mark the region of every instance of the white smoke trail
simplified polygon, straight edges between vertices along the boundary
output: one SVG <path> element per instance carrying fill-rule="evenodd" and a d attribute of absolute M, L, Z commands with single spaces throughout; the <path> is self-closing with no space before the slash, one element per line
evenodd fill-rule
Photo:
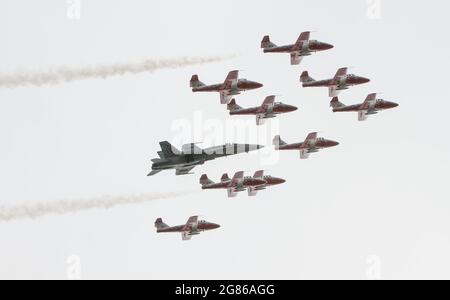
<path fill-rule="evenodd" d="M 0 221 L 12 221 L 22 219 L 35 219 L 49 215 L 61 215 L 95 209 L 108 209 L 120 205 L 125 205 L 138 204 L 163 199 L 173 198 L 187 195 L 189 192 L 178 193 L 150 194 L 146 194 L 131 196 L 116 197 L 110 196 L 88 199 L 64 200 L 53 202 L 14 206 L 0 206 Z"/>
<path fill-rule="evenodd" d="M 201 57 L 184 57 L 172 59 L 158 60 L 147 60 L 135 63 L 121 63 L 100 65 L 92 67 L 82 67 L 78 68 L 62 67 L 55 69 L 42 72 L 20 72 L 13 74 L 0 74 L 0 88 L 11 88 L 29 85 L 39 86 L 46 85 L 53 85 L 65 82 L 69 82 L 94 78 L 104 78 L 129 74 L 137 74 L 147 72 L 153 72 L 162 69 L 172 69 L 221 61 L 235 57 L 235 55 L 229 55 L 227 56 Z"/>

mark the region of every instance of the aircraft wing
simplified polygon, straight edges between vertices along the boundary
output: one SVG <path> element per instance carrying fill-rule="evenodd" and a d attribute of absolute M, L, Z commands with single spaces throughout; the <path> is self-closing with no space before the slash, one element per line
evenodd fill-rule
<path fill-rule="evenodd" d="M 303 44 L 305 41 L 309 41 L 310 37 L 310 32 L 303 32 L 299 37 L 294 46 L 294 50 L 298 51 L 302 50 Z"/>
<path fill-rule="evenodd" d="M 342 68 L 338 70 L 336 74 L 333 78 L 332 80 L 332 84 L 336 90 L 337 91 L 339 86 L 340 85 L 341 85 L 343 81 L 342 78 L 346 76 L 348 72 L 348 68 Z M 332 96 L 331 90 L 331 86 L 330 88 L 330 97 L 337 97 L 337 93 L 336 91 Z"/>
<path fill-rule="evenodd" d="M 176 175 L 178 176 L 182 175 L 186 175 L 189 174 L 190 171 L 196 167 L 194 166 L 189 166 L 187 167 L 181 167 L 176 169 Z"/>
<path fill-rule="evenodd" d="M 265 123 L 266 118 L 264 114 L 259 114 L 257 115 L 256 116 L 256 125 L 264 125 Z"/>
<path fill-rule="evenodd" d="M 238 70 L 234 70 L 234 71 L 229 72 L 228 76 L 226 78 L 225 82 L 224 82 L 226 85 L 231 83 L 231 85 L 235 85 L 236 84 L 238 80 L 239 72 Z"/>
<path fill-rule="evenodd" d="M 195 228 L 198 223 L 198 216 L 191 216 L 188 220 L 183 229 L 185 231 L 191 231 L 193 226 Z"/>
<path fill-rule="evenodd" d="M 182 239 L 183 241 L 187 241 L 191 240 L 192 236 L 188 234 L 190 233 L 187 232 L 182 232 Z"/>
<path fill-rule="evenodd" d="M 228 198 L 233 198 L 237 196 L 239 194 L 232 188 L 230 188 L 227 190 L 228 194 Z"/>
<path fill-rule="evenodd" d="M 317 141 L 318 133 L 316 132 L 312 132 L 314 133 L 310 133 L 305 140 L 305 144 L 313 144 Z"/>
<path fill-rule="evenodd" d="M 262 105 L 262 110 L 265 111 L 269 110 L 269 109 L 273 108 L 275 100 L 275 96 L 270 96 L 266 97 Z"/>
<path fill-rule="evenodd" d="M 292 52 L 291 55 L 291 65 L 299 65 L 302 61 L 304 56 L 303 56 L 297 52 Z"/>
<path fill-rule="evenodd" d="M 238 185 L 242 183 L 244 179 L 244 172 L 242 171 L 238 172 L 234 175 L 234 176 L 232 180 L 232 185 L 234 185 L 234 186 Z"/>
<path fill-rule="evenodd" d="M 198 223 L 198 218 L 200 217 L 196 216 L 191 216 L 188 220 L 186 224 L 186 226 Z"/>
<path fill-rule="evenodd" d="M 377 94 L 375 93 L 371 93 L 373 94 L 369 94 L 366 99 L 364 103 L 364 105 L 373 106 L 373 104 L 375 104 L 377 96 Z"/>
<path fill-rule="evenodd" d="M 161 170 L 153 170 L 146 176 L 153 176 L 161 172 Z"/>
<path fill-rule="evenodd" d="M 332 86 L 330 87 L 329 88 L 329 95 L 330 99 L 332 97 L 336 97 L 338 96 L 340 91 L 337 86 Z"/>
<path fill-rule="evenodd" d="M 360 115 L 359 119 L 360 121 L 364 121 L 366 118 L 366 116 L 364 116 L 368 113 L 373 113 L 377 111 L 375 109 L 377 94 L 375 93 L 371 94 L 369 94 L 366 99 L 362 105 L 359 110 L 360 112 L 364 112 L 365 115 Z"/>
<path fill-rule="evenodd" d="M 338 70 L 334 78 L 335 80 L 340 78 L 341 77 L 346 76 L 348 72 L 348 68 L 342 68 Z"/>
<path fill-rule="evenodd" d="M 248 190 L 248 196 L 252 197 L 256 196 L 258 192 L 255 188 L 251 187 L 249 187 Z"/>
<path fill-rule="evenodd" d="M 358 112 L 358 121 L 366 121 L 368 117 L 367 116 L 367 111 L 363 110 L 362 110 Z"/>
<path fill-rule="evenodd" d="M 226 91 L 221 91 L 220 94 L 220 103 L 223 104 L 228 104 L 232 99 L 232 95 L 230 95 L 230 93 Z"/>
<path fill-rule="evenodd" d="M 306 148 L 304 148 L 300 150 L 300 158 L 303 159 L 307 159 L 309 156 L 309 150 Z"/>

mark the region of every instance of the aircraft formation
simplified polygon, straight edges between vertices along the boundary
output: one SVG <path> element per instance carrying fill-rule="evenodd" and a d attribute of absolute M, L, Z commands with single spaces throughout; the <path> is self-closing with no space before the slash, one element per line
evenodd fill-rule
<path fill-rule="evenodd" d="M 234 70 L 229 72 L 224 82 L 211 85 L 207 85 L 200 81 L 198 75 L 192 75 L 190 83 L 193 92 L 214 92 L 220 94 L 220 103 L 226 105 L 230 116 L 256 116 L 256 126 L 264 124 L 267 119 L 275 118 L 279 115 L 299 110 L 295 106 L 275 101 L 276 97 L 272 95 L 265 98 L 261 106 L 256 107 L 244 108 L 237 104 L 235 97 L 243 92 L 262 88 L 263 84 L 258 82 L 239 78 L 239 71 Z M 195 167 L 211 160 L 224 157 L 258 150 L 264 147 L 263 145 L 237 144 L 227 144 L 205 149 L 200 148 L 194 144 L 183 145 L 181 151 L 166 141 L 160 143 L 161 150 L 158 154 L 159 158 L 152 159 L 152 170 L 147 176 L 152 176 L 164 170 L 175 170 L 176 175 L 187 175 Z M 339 101 L 338 93 L 351 87 L 369 83 L 370 79 L 348 73 L 348 68 L 340 68 L 332 79 L 316 80 L 309 75 L 309 71 L 304 71 L 300 76 L 300 82 L 303 88 L 318 87 L 325 87 L 329 89 L 330 104 L 333 112 L 358 112 L 358 121 L 364 121 L 370 116 L 385 110 L 396 108 L 399 104 L 378 98 L 376 93 L 369 94 L 363 103 L 348 106 Z M 231 178 L 225 173 L 218 183 L 208 178 L 208 174 L 203 174 L 199 180 L 202 190 L 226 190 L 229 198 L 234 198 L 241 192 L 248 191 L 248 196 L 253 197 L 267 188 L 285 183 L 285 179 L 265 175 L 263 170 L 255 172 L 253 176 L 245 176 L 243 171 L 238 172 Z M 291 65 L 299 65 L 304 58 L 318 52 L 326 51 L 335 48 L 330 44 L 310 39 L 311 32 L 302 32 L 295 44 L 278 46 L 272 42 L 269 36 L 265 36 L 260 43 L 264 53 L 289 53 Z M 272 140 L 276 151 L 299 151 L 300 159 L 308 159 L 310 155 L 321 150 L 338 146 L 339 142 L 317 136 L 318 132 L 312 132 L 301 142 L 291 144 L 287 143 L 278 135 Z M 204 231 L 218 229 L 220 225 L 200 220 L 198 216 L 192 216 L 185 225 L 170 227 L 159 218 L 154 222 L 158 233 L 182 233 L 182 240 L 190 240 L 192 236 L 197 235 Z"/>

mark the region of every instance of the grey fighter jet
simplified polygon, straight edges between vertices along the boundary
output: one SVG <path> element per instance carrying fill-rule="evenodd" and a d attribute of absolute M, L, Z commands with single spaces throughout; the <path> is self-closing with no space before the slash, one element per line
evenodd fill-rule
<path fill-rule="evenodd" d="M 191 174 L 190 171 L 198 165 L 202 165 L 207 161 L 213 160 L 217 158 L 225 157 L 257 150 L 265 147 L 260 145 L 242 144 L 227 144 L 204 149 L 199 148 L 196 144 L 188 144 L 183 146 L 181 151 L 177 149 L 168 142 L 166 141 L 159 143 L 162 151 L 158 152 L 159 158 L 153 160 L 152 170 L 147 176 L 152 176 L 162 171 L 174 169 L 176 170 L 176 175 L 184 175 Z"/>

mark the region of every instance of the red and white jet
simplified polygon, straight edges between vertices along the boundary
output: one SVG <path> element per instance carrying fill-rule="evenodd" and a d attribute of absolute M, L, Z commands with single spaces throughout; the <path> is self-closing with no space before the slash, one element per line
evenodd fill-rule
<path fill-rule="evenodd" d="M 200 179 L 200 184 L 202 185 L 202 189 L 206 190 L 215 189 L 227 189 L 229 198 L 233 198 L 237 196 L 238 193 L 247 190 L 249 196 L 256 196 L 257 192 L 265 189 L 269 186 L 281 184 L 285 182 L 285 180 L 269 176 L 264 176 L 264 171 L 257 171 L 253 177 L 250 176 L 244 177 L 244 172 L 237 172 L 233 178 L 234 179 L 230 179 L 227 174 L 223 174 L 222 178 L 220 183 L 216 183 L 210 180 L 206 174 L 202 175 Z"/>
<path fill-rule="evenodd" d="M 226 106 L 230 112 L 230 115 L 256 115 L 256 124 L 260 125 L 264 124 L 265 120 L 271 118 L 275 118 L 279 114 L 281 114 L 296 111 L 298 108 L 294 106 L 281 103 L 282 102 L 275 102 L 275 96 L 268 96 L 264 101 L 262 105 L 257 107 L 247 108 L 243 108 L 236 104 L 235 99 L 232 99 L 230 103 Z"/>
<path fill-rule="evenodd" d="M 260 179 L 266 181 L 266 184 L 264 185 L 253 187 L 249 187 L 248 190 L 248 195 L 251 196 L 256 196 L 258 192 L 259 191 L 264 190 L 268 187 L 282 184 L 286 182 L 286 180 L 268 175 L 264 175 L 264 172 L 265 171 L 261 170 L 254 173 L 253 177 L 249 177 L 247 178 Z"/>
<path fill-rule="evenodd" d="M 322 149 L 327 148 L 338 146 L 339 144 L 338 142 L 318 137 L 318 133 L 314 132 L 309 134 L 304 142 L 292 144 L 288 144 L 282 140 L 280 136 L 277 136 L 272 140 L 276 150 L 300 150 L 300 159 L 307 159 L 311 153 L 315 153 Z"/>
<path fill-rule="evenodd" d="M 289 53 L 291 58 L 291 65 L 299 65 L 305 56 L 309 56 L 313 53 L 328 50 L 334 48 L 333 45 L 317 41 L 318 40 L 310 40 L 310 31 L 302 33 L 295 44 L 288 45 L 282 46 L 278 46 L 272 43 L 269 36 L 264 37 L 261 43 L 261 48 L 263 48 L 265 53 Z"/>
<path fill-rule="evenodd" d="M 182 233 L 182 240 L 190 240 L 193 235 L 198 235 L 202 232 L 216 229 L 220 228 L 220 225 L 213 223 L 208 222 L 201 220 L 199 221 L 199 216 L 192 216 L 185 225 L 182 225 L 171 227 L 164 223 L 162 219 L 158 218 L 155 223 L 155 226 L 157 230 L 157 233 Z"/>
<path fill-rule="evenodd" d="M 193 75 L 191 79 L 190 84 L 193 92 L 219 92 L 220 94 L 221 104 L 228 104 L 234 95 L 238 95 L 244 91 L 256 89 L 263 87 L 261 83 L 256 82 L 245 79 L 238 79 L 239 71 L 230 71 L 224 83 L 211 85 L 206 85 L 200 81 L 198 75 Z"/>
<path fill-rule="evenodd" d="M 352 86 L 364 84 L 370 82 L 370 79 L 364 77 L 358 76 L 352 74 L 348 74 L 348 68 L 340 68 L 337 72 L 334 78 L 330 79 L 323 80 L 317 81 L 315 79 L 311 78 L 308 71 L 304 71 L 301 76 L 299 80 L 303 83 L 303 87 L 329 87 L 329 97 L 337 97 L 340 91 L 348 89 Z"/>
<path fill-rule="evenodd" d="M 381 99 L 377 99 L 377 94 L 373 93 L 368 95 L 364 103 L 360 104 L 353 105 L 347 106 L 339 101 L 338 97 L 335 97 L 331 100 L 330 105 L 333 109 L 333 112 L 358 112 L 358 120 L 363 121 L 367 120 L 368 116 L 376 114 L 381 111 L 384 110 L 395 108 L 399 106 L 399 104 Z"/>

